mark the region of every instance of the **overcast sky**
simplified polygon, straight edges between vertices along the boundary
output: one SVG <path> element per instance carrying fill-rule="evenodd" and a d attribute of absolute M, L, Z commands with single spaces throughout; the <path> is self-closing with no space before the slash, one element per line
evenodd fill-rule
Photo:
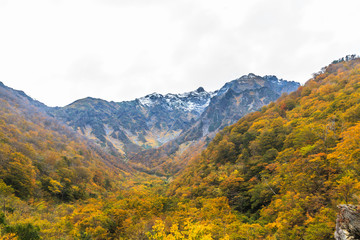
<path fill-rule="evenodd" d="M 298 81 L 303 83 L 310 78 L 312 73 L 316 72 L 333 60 L 349 54 L 360 54 L 360 0 L 177 0 L 30 0 L 0 0 L 0 81 L 13 88 L 23 90 L 32 97 L 50 106 L 64 106 L 77 99 L 89 96 L 116 101 L 131 100 L 153 92 L 163 93 L 180 93 L 193 90 L 201 86 L 208 90 L 216 90 L 229 81 L 251 72 L 260 75 L 276 75 L 280 78 Z"/>

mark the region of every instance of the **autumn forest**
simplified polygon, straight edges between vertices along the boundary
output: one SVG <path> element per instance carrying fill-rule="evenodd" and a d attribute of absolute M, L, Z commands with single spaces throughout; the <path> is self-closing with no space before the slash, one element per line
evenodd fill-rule
<path fill-rule="evenodd" d="M 45 105 L 32 99 L 22 92 L 11 89 L 0 82 L 0 239 L 17 239 L 21 240 L 44 239 L 165 239 L 173 240 L 188 239 L 238 239 L 299 239 L 310 240 L 333 239 L 339 204 L 360 204 L 360 59 L 353 55 L 333 62 L 313 75 L 311 79 L 291 93 L 283 93 L 280 98 L 241 118 L 234 124 L 224 127 L 215 135 L 201 142 L 199 149 L 194 148 L 186 153 L 186 160 L 177 163 L 176 171 L 168 171 L 160 166 L 156 172 L 129 161 L 124 155 L 110 148 L 105 148 L 79 133 L 50 114 Z M 164 157 L 162 165 L 171 164 Z M 147 154 L 141 160 L 146 161 Z"/>

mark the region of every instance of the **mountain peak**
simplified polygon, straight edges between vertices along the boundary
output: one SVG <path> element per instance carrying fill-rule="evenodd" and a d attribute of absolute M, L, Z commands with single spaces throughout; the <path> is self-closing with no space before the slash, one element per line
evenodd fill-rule
<path fill-rule="evenodd" d="M 186 112 L 190 112 L 194 111 L 201 114 L 208 105 L 213 94 L 205 91 L 203 87 L 200 87 L 194 91 L 182 93 L 183 94 L 176 94 L 170 93 L 163 95 L 157 93 L 153 93 L 137 99 L 142 105 L 147 107 L 162 106 L 166 108 L 166 109 L 170 109 L 174 110 L 176 109 L 181 110 Z"/>
<path fill-rule="evenodd" d="M 205 89 L 203 87 L 199 87 L 196 91 L 196 92 L 201 93 L 201 92 L 205 92 Z"/>
<path fill-rule="evenodd" d="M 262 77 L 253 73 L 249 73 L 248 75 L 244 75 L 239 78 L 225 84 L 219 91 L 219 95 L 223 94 L 230 89 L 236 92 L 241 92 L 245 90 L 249 90 L 257 88 L 267 87 L 270 89 L 276 90 L 278 92 L 290 92 L 295 90 L 301 85 L 293 81 L 289 81 L 280 79 L 273 75 L 266 75 Z"/>
<path fill-rule="evenodd" d="M 86 97 L 84 98 L 83 98 L 76 100 L 73 102 L 69 104 L 69 106 L 72 105 L 81 104 L 97 101 L 106 101 L 98 98 L 90 97 Z"/>
<path fill-rule="evenodd" d="M 154 99 L 163 97 L 163 95 L 155 92 L 152 93 L 145 96 L 145 98 L 147 98 Z"/>
<path fill-rule="evenodd" d="M 260 76 L 253 73 L 249 73 L 248 75 L 244 75 L 240 77 L 237 79 L 235 80 L 240 81 L 247 81 L 255 79 L 260 79 L 264 78 Z"/>
<path fill-rule="evenodd" d="M 255 73 L 250 73 L 246 76 L 249 78 L 255 78 L 260 76 L 253 74 Z"/>

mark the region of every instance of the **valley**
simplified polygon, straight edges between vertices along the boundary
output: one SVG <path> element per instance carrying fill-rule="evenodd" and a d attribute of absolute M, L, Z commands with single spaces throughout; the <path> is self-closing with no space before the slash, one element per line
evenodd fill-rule
<path fill-rule="evenodd" d="M 271 76 L 259 76 L 251 73 L 229 82 L 215 92 L 207 92 L 202 86 L 191 92 L 179 94 L 150 94 L 132 101 L 114 102 L 90 97 L 78 100 L 64 107 L 49 107 L 22 92 L 0 84 L 0 199 L 2 206 L 0 213 L 0 239 L 220 239 L 333 239 L 339 203 L 359 205 L 360 187 L 359 162 L 360 122 L 360 58 L 352 55 L 332 62 L 322 69 L 303 85 Z"/>

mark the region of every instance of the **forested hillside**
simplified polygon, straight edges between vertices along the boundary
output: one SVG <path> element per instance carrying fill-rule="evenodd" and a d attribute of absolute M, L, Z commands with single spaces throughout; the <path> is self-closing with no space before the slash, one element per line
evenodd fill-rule
<path fill-rule="evenodd" d="M 96 197 L 118 188 L 113 184 L 131 174 L 132 170 L 117 157 L 106 153 L 56 120 L 46 115 L 43 110 L 46 106 L 32 99 L 20 91 L 14 90 L 5 86 L 1 82 L 0 87 L 0 178 L 0 194 L 3 206 L 2 210 L 4 215 L 12 214 L 13 220 L 26 220 L 31 212 L 27 203 L 31 203 L 35 201 L 45 201 L 49 203 L 64 203 Z M 44 204 L 44 202 L 37 202 L 37 204 Z"/>
<path fill-rule="evenodd" d="M 226 197 L 231 207 L 243 217 L 249 232 L 253 233 L 255 239 L 333 239 L 337 206 L 340 202 L 358 204 L 360 191 L 359 159 L 360 127 L 360 58 L 347 61 L 337 61 L 325 68 L 298 90 L 261 109 L 261 111 L 249 114 L 237 123 L 224 129 L 209 145 L 207 149 L 171 184 L 169 194 L 188 199 Z M 244 235 L 242 239 L 250 239 Z"/>
<path fill-rule="evenodd" d="M 93 189 L 95 192 L 109 184 L 112 175 L 131 170 L 123 162 L 113 156 L 106 154 L 66 126 L 59 123 L 54 119 L 48 116 L 42 111 L 43 107 L 40 103 L 33 100 L 21 92 L 13 90 L 4 86 L 0 86 L 1 106 L 0 125 L 0 140 L 1 177 L 6 184 L 11 185 L 14 189 L 16 196 L 27 199 L 37 196 L 49 195 L 57 197 L 62 200 L 69 200 L 82 198 L 86 190 Z M 115 165 L 119 171 L 113 171 Z"/>

